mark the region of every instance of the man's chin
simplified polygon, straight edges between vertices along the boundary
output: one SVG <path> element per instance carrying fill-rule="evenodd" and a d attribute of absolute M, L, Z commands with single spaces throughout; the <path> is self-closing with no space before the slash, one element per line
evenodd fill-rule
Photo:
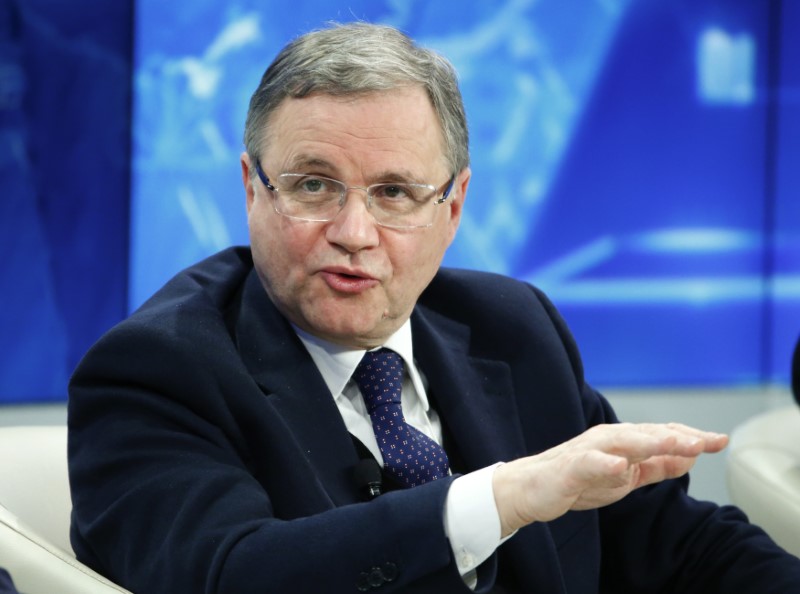
<path fill-rule="evenodd" d="M 403 323 L 388 317 L 383 317 L 381 314 L 367 318 L 362 316 L 343 316 L 320 321 L 309 328 L 308 332 L 330 342 L 349 347 L 361 349 L 369 349 L 383 344 Z M 337 324 L 332 324 L 331 320 L 337 320 Z"/>

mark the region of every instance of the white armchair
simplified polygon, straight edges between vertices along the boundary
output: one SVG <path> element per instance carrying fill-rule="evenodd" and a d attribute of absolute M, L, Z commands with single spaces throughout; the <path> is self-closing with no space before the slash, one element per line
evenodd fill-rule
<path fill-rule="evenodd" d="M 762 527 L 776 542 L 795 555 L 800 556 L 800 407 L 793 404 L 755 416 L 735 428 L 731 435 L 726 468 L 728 490 L 732 502 L 743 510 L 754 523 Z"/>
<path fill-rule="evenodd" d="M 0 548 L 0 566 L 8 570 L 18 590 L 27 594 L 111 594 L 130 593 L 101 576 L 76 560 L 69 542 L 69 531 L 71 504 L 67 468 L 67 431 L 65 426 L 16 426 L 0 428 Z"/>

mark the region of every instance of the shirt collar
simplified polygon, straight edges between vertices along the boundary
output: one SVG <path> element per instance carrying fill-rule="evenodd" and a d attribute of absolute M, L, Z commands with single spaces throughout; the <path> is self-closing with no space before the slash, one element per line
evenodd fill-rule
<path fill-rule="evenodd" d="M 338 400 L 342 395 L 345 388 L 366 351 L 341 346 L 321 339 L 293 326 L 295 331 L 305 346 L 321 374 L 332 395 Z M 424 410 L 427 412 L 429 405 L 421 376 L 414 363 L 411 324 L 409 319 L 392 335 L 385 342 L 382 346 L 393 350 L 403 358 L 406 369 L 413 384 Z"/>

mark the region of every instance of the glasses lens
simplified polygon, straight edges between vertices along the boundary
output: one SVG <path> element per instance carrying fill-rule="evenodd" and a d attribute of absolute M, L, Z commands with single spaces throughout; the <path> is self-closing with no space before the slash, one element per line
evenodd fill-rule
<path fill-rule="evenodd" d="M 293 217 L 311 220 L 329 220 L 335 216 L 339 209 L 341 199 L 346 189 L 343 183 L 329 178 L 299 174 L 281 174 L 278 179 L 278 189 L 276 207 L 280 213 Z"/>
<path fill-rule="evenodd" d="M 432 222 L 433 210 L 432 199 L 437 191 L 431 186 L 416 184 L 387 183 L 374 185 L 369 188 L 372 199 L 372 211 L 376 220 L 387 225 L 396 226 L 426 226 Z"/>

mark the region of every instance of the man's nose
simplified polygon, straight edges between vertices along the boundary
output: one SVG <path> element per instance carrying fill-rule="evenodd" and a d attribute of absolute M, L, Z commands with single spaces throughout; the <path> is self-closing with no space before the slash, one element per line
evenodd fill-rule
<path fill-rule="evenodd" d="M 339 245 L 349 252 L 353 252 L 378 245 L 379 237 L 378 226 L 368 207 L 369 198 L 365 188 L 357 187 L 350 187 L 347 191 L 342 208 L 328 225 L 326 229 L 326 237 L 329 242 Z"/>

